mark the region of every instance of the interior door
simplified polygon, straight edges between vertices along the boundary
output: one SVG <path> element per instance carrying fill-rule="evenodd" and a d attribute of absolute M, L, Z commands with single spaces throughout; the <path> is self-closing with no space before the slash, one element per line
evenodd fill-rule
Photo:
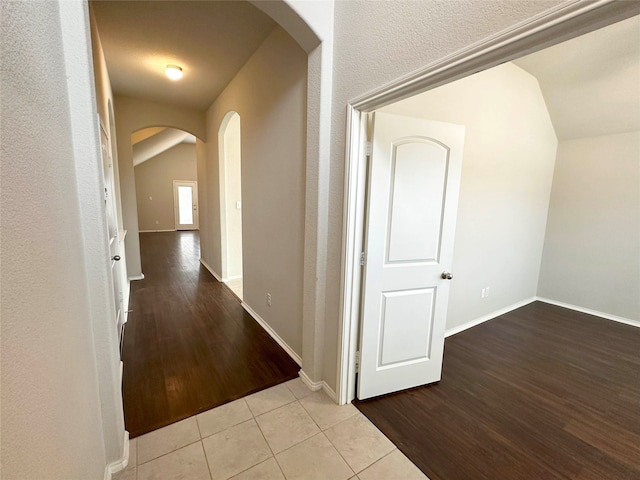
<path fill-rule="evenodd" d="M 365 255 L 360 346 L 361 355 L 358 379 L 358 398 L 363 399 L 412 387 L 439 381 L 441 377 L 444 337 L 456 217 L 464 136 L 464 126 L 376 112 L 373 119 L 372 151 L 369 171 L 367 219 L 365 230 Z"/>
<path fill-rule="evenodd" d="M 114 329 L 115 327 L 121 340 L 123 321 L 123 293 L 121 283 L 120 258 L 117 218 L 116 211 L 114 169 L 110 140 L 106 129 L 100 120 L 101 132 L 101 146 L 103 165 L 104 199 L 106 208 L 109 247 L 110 251 L 110 260 L 113 288 L 113 299 L 115 308 L 116 316 L 114 320 Z"/>
<path fill-rule="evenodd" d="M 198 205 L 197 182 L 193 181 L 180 181 L 174 180 L 174 200 L 175 220 L 176 230 L 194 230 L 198 229 Z"/>

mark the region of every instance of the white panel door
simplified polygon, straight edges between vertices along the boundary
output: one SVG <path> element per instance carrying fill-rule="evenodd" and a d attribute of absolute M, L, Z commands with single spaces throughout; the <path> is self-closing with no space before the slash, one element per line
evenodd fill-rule
<path fill-rule="evenodd" d="M 111 259 L 110 263 L 113 286 L 113 298 L 116 315 L 114 322 L 120 341 L 124 319 L 123 290 L 120 279 L 123 273 L 119 270 L 124 267 L 119 263 L 120 257 L 118 230 L 116 211 L 114 169 L 110 140 L 102 121 L 100 121 L 101 131 L 101 145 L 103 166 L 104 198 L 105 202 L 108 232 L 108 239 Z"/>
<path fill-rule="evenodd" d="M 361 354 L 358 385 L 358 398 L 363 399 L 412 387 L 439 381 L 441 377 L 445 325 L 449 288 L 464 136 L 464 126 L 407 117 L 378 112 L 374 114 L 372 155 L 370 160 L 367 221 L 365 236 L 366 261 L 363 286 L 363 302 L 360 345 Z"/>
<path fill-rule="evenodd" d="M 198 229 L 198 205 L 197 182 L 193 181 L 180 181 L 174 180 L 174 200 L 175 220 L 176 230 L 194 230 Z"/>

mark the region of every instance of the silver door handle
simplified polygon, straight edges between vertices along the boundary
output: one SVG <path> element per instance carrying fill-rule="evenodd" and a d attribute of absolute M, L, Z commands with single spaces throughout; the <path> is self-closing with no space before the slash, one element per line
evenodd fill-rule
<path fill-rule="evenodd" d="M 453 277 L 452 273 L 444 271 L 443 273 L 442 271 L 441 277 L 442 279 L 451 280 Z"/>
<path fill-rule="evenodd" d="M 112 260 L 116 261 L 120 261 L 121 257 L 118 255 L 116 255 L 112 257 Z"/>

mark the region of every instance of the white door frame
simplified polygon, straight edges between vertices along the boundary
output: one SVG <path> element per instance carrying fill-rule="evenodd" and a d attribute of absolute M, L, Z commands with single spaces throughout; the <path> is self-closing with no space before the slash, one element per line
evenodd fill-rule
<path fill-rule="evenodd" d="M 356 357 L 360 311 L 362 273 L 360 255 L 362 251 L 365 214 L 367 113 L 392 103 L 454 81 L 467 76 L 639 14 L 640 10 L 636 2 L 617 2 L 613 0 L 599 0 L 588 3 L 582 0 L 571 0 L 428 65 L 422 69 L 381 87 L 351 101 L 347 106 L 347 127 L 342 250 L 341 295 L 341 306 L 339 324 L 340 339 L 338 351 L 337 394 L 338 404 L 350 403 L 355 398 L 356 378 Z"/>

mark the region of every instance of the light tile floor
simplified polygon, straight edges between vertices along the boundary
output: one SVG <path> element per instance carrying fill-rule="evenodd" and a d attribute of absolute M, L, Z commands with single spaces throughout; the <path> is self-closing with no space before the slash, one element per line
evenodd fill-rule
<path fill-rule="evenodd" d="M 382 480 L 428 480 L 426 476 L 409 460 L 364 416 L 352 405 L 338 406 L 323 392 L 310 392 L 299 378 L 224 405 L 131 440 L 129 467 L 114 476 L 114 480 Z"/>

